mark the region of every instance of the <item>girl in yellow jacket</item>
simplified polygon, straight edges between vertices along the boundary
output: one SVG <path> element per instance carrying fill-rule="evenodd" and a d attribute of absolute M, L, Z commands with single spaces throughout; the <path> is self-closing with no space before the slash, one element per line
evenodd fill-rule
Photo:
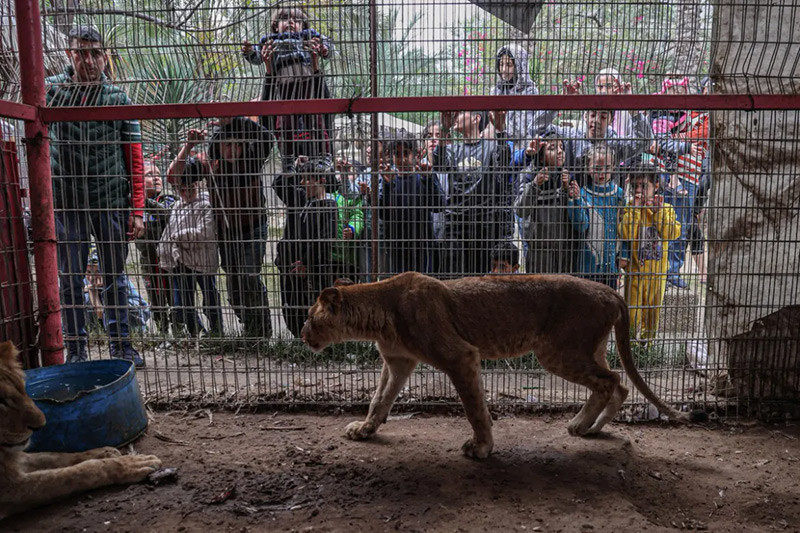
<path fill-rule="evenodd" d="M 630 185 L 633 197 L 631 202 L 624 210 L 619 226 L 619 238 L 628 243 L 631 257 L 627 270 L 626 291 L 626 300 L 630 309 L 631 327 L 634 335 L 641 339 L 650 339 L 654 338 L 658 328 L 660 309 L 665 291 L 668 265 L 668 243 L 680 236 L 681 226 L 671 205 L 664 203 L 662 196 L 655 194 L 659 177 L 655 169 L 640 167 L 630 175 Z"/>

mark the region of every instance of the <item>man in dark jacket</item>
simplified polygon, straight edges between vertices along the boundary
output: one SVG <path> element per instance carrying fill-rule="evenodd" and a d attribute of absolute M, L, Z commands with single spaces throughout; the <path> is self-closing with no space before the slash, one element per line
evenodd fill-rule
<path fill-rule="evenodd" d="M 60 278 L 60 289 L 68 363 L 87 360 L 87 338 L 83 305 L 83 279 L 87 266 L 91 237 L 97 242 L 100 270 L 104 279 L 104 301 L 108 310 L 107 321 L 111 356 L 133 361 L 137 367 L 144 366 L 144 361 L 132 346 L 129 337 L 128 312 L 128 287 L 124 274 L 128 251 L 128 240 L 140 238 L 144 233 L 143 211 L 144 205 L 143 166 L 139 121 L 134 120 L 105 121 L 59 122 L 51 125 L 51 156 Z M 93 28 L 82 26 L 70 30 L 68 55 L 70 63 L 65 72 L 47 79 L 47 104 L 52 107 L 78 106 L 127 105 L 131 102 L 122 89 L 112 84 L 104 74 L 107 58 L 102 36 Z"/>

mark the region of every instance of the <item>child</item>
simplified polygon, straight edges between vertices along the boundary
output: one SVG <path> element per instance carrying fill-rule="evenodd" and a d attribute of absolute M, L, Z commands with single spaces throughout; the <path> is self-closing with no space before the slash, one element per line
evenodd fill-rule
<path fill-rule="evenodd" d="M 337 203 L 337 240 L 333 247 L 333 259 L 337 266 L 337 273 L 354 281 L 361 274 L 358 241 L 361 237 L 364 229 L 364 213 L 362 207 L 362 198 L 355 184 L 356 175 L 350 162 L 345 159 L 337 159 L 336 170 L 337 183 L 333 192 L 329 196 Z"/>
<path fill-rule="evenodd" d="M 221 305 L 215 277 L 219 264 L 215 217 L 207 193 L 199 191 L 199 184 L 209 173 L 208 164 L 190 155 L 185 161 L 182 175 L 177 186 L 180 198 L 173 208 L 171 216 L 159 242 L 158 251 L 162 268 L 173 272 L 173 290 L 174 322 L 180 326 L 185 326 L 191 336 L 196 337 L 206 332 L 200 321 L 195 305 L 196 286 L 201 289 L 203 297 L 203 311 L 209 322 L 211 336 L 223 336 L 223 326 Z"/>
<path fill-rule="evenodd" d="M 255 65 L 264 63 L 266 71 L 262 100 L 293 100 L 327 98 L 331 96 L 326 80 L 320 70 L 319 58 L 329 58 L 332 46 L 330 40 L 309 27 L 308 15 L 298 7 L 285 7 L 275 11 L 271 23 L 271 33 L 261 38 L 259 46 L 254 47 L 245 40 L 242 51 L 246 60 Z M 284 115 L 280 116 L 263 117 L 262 124 L 275 134 L 282 159 L 283 171 L 290 171 L 297 157 L 301 155 L 322 159 L 327 165 L 332 166 L 331 145 L 332 119 L 330 115 Z"/>
<path fill-rule="evenodd" d="M 374 142 L 366 142 L 366 167 L 356 176 L 354 183 L 361 196 L 361 204 L 364 215 L 364 229 L 362 243 L 359 251 L 361 271 L 365 274 L 364 279 L 368 281 L 375 281 L 379 272 L 384 269 L 388 261 L 386 257 L 385 249 L 381 248 L 378 254 L 374 255 L 371 243 L 375 240 L 383 240 L 383 223 L 378 216 L 377 235 L 373 235 L 372 219 L 375 207 L 373 206 L 371 189 L 373 176 L 377 176 L 377 194 L 379 198 L 382 193 L 384 181 L 381 176 L 382 171 L 391 167 L 392 158 L 390 151 L 394 135 L 386 126 L 381 126 L 378 131 L 378 135 Z M 373 143 L 376 149 L 376 162 L 372 158 Z M 377 164 L 373 170 L 373 163 Z"/>
<path fill-rule="evenodd" d="M 619 168 L 612 152 L 606 145 L 595 144 L 590 150 L 586 159 L 588 180 L 577 196 L 577 182 L 570 183 L 571 190 L 569 216 L 575 231 L 584 236 L 583 242 L 579 247 L 577 269 L 582 277 L 605 284 L 616 289 L 618 276 L 617 251 L 617 228 L 621 211 L 625 204 L 624 192 L 621 187 L 615 184 L 615 169 Z"/>
<path fill-rule="evenodd" d="M 176 201 L 175 197 L 164 192 L 162 181 L 161 172 L 154 162 L 146 162 L 144 168 L 145 198 L 145 211 L 144 215 L 145 231 L 143 238 L 135 240 L 135 245 L 140 254 L 140 264 L 144 278 L 146 291 L 151 304 L 153 317 L 160 335 L 167 335 L 169 327 L 169 309 L 171 305 L 172 296 L 171 279 L 160 266 L 158 261 L 157 248 L 161 236 L 170 216 L 171 209 Z"/>
<path fill-rule="evenodd" d="M 525 259 L 526 273 L 558 273 L 567 274 L 574 273 L 576 266 L 576 252 L 578 237 L 568 217 L 568 205 L 570 182 L 575 183 L 565 166 L 564 143 L 555 129 L 550 129 L 541 139 L 536 142 L 538 146 L 531 165 L 527 170 L 522 172 L 520 192 L 514 204 L 518 215 L 523 219 L 523 239 L 527 244 L 527 251 Z M 576 184 L 572 188 L 576 198 Z"/>
<path fill-rule="evenodd" d="M 442 139 L 442 132 L 441 121 L 433 120 L 428 122 L 423 131 L 423 140 L 424 144 L 421 151 L 420 165 L 424 168 L 432 167 L 434 150 L 440 145 L 447 145 L 447 139 Z M 432 214 L 434 245 L 432 257 L 431 272 L 437 274 L 443 272 L 442 256 L 445 246 L 445 209 Z M 450 180 L 447 172 L 439 172 L 433 174 L 437 179 L 442 193 L 444 205 L 448 205 Z"/>
<path fill-rule="evenodd" d="M 415 271 L 425 273 L 432 271 L 433 233 L 432 213 L 441 209 L 444 202 L 438 179 L 430 173 L 419 173 L 416 163 L 417 143 L 409 134 L 401 135 L 393 144 L 394 160 L 394 170 L 383 174 L 384 183 L 379 198 L 379 215 L 384 224 L 384 233 L 389 263 L 387 270 L 393 274 L 409 271 Z"/>
<path fill-rule="evenodd" d="M 110 317 L 105 312 L 105 305 L 102 298 L 105 293 L 105 286 L 104 277 L 99 268 L 98 254 L 96 245 L 92 243 L 89 248 L 87 267 L 84 279 L 84 302 L 87 314 L 87 323 L 97 325 L 105 331 L 109 330 L 107 321 Z M 129 325 L 131 331 L 143 334 L 151 314 L 151 308 L 147 301 L 142 297 L 129 276 L 123 273 L 121 281 L 126 285 L 128 292 L 127 304 Z"/>
<path fill-rule="evenodd" d="M 326 193 L 325 186 L 328 178 L 313 162 L 300 158 L 296 165 L 297 172 L 280 174 L 274 180 L 272 186 L 277 196 L 287 207 L 287 218 L 283 237 L 279 243 L 275 263 L 281 273 L 280 280 L 284 319 L 288 328 L 296 338 L 300 338 L 301 329 L 308 315 L 308 310 L 315 301 L 321 290 L 333 284 L 333 246 L 337 233 L 337 202 Z"/>
<path fill-rule="evenodd" d="M 497 82 L 489 94 L 496 95 L 538 95 L 539 91 L 535 83 L 531 80 L 528 70 L 529 54 L 523 47 L 513 44 L 501 46 L 496 55 L 496 62 Z M 508 140 L 514 143 L 515 149 L 522 149 L 534 135 L 540 133 L 555 118 L 556 112 L 552 111 L 514 110 L 508 112 L 506 123 L 506 129 Z"/>
<path fill-rule="evenodd" d="M 492 274 L 516 274 L 519 270 L 519 251 L 516 245 L 510 241 L 503 241 L 493 248 L 491 257 L 492 261 Z"/>
<path fill-rule="evenodd" d="M 655 167 L 643 165 L 632 169 L 629 177 L 632 196 L 631 204 L 624 209 L 619 228 L 620 239 L 628 242 L 630 246 L 631 260 L 628 270 L 626 285 L 626 300 L 630 308 L 632 333 L 641 332 L 640 339 L 653 339 L 657 333 L 660 310 L 666 286 L 668 259 L 668 243 L 680 236 L 681 226 L 671 205 L 664 203 L 662 196 L 656 194 L 660 175 Z"/>

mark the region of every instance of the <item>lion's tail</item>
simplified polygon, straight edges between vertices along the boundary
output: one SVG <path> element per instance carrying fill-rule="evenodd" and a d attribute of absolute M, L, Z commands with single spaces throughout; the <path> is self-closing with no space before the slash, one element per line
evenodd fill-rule
<path fill-rule="evenodd" d="M 690 421 L 690 417 L 688 413 L 682 413 L 664 403 L 648 386 L 639 373 L 632 356 L 630 337 L 630 320 L 628 307 L 623 298 L 619 296 L 620 308 L 620 313 L 615 325 L 615 332 L 616 342 L 622 366 L 628 377 L 637 389 L 661 412 L 666 414 L 672 420 L 686 423 Z"/>

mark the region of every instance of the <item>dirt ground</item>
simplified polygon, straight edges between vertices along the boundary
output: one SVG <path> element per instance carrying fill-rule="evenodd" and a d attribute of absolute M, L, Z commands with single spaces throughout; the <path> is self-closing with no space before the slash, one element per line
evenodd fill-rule
<path fill-rule="evenodd" d="M 682 427 L 659 424 L 611 424 L 603 435 L 590 439 L 570 438 L 566 431 L 567 417 L 501 417 L 494 423 L 495 449 L 490 459 L 480 462 L 462 457 L 459 447 L 471 432 L 464 417 L 400 414 L 390 419 L 373 442 L 349 442 L 342 437 L 344 426 L 361 415 L 251 414 L 157 411 L 145 436 L 134 444 L 136 452 L 160 455 L 166 466 L 178 468 L 177 481 L 156 486 L 145 484 L 96 491 L 1 522 L 1 532 L 85 531 L 89 532 L 356 531 L 488 531 L 597 532 L 690 530 L 727 531 L 800 531 L 800 429 L 797 424 L 743 424 Z"/>

